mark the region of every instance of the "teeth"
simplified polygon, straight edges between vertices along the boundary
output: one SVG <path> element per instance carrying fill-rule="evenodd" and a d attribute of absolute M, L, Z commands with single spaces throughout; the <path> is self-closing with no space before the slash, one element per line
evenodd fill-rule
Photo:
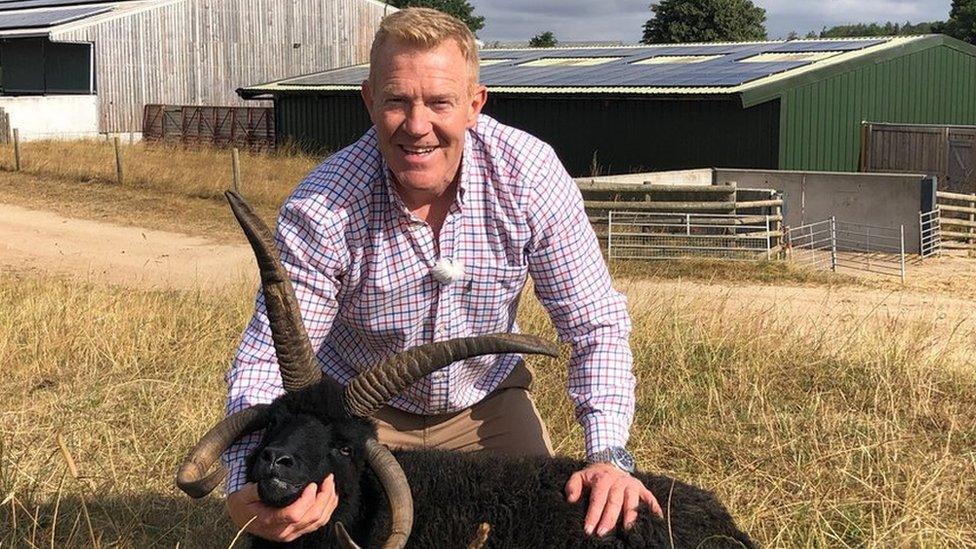
<path fill-rule="evenodd" d="M 409 153 L 416 154 L 426 154 L 431 152 L 435 149 L 434 147 L 426 148 L 418 148 L 403 146 L 403 149 Z"/>

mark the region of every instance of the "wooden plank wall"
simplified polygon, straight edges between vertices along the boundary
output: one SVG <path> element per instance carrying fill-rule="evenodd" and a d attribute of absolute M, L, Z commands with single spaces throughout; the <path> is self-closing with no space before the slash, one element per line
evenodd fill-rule
<path fill-rule="evenodd" d="M 332 68 L 367 62 L 372 37 L 383 15 L 393 9 L 375 0 L 179 0 L 159 3 L 147 8 L 119 12 L 97 22 L 70 25 L 52 35 L 52 41 L 94 42 L 97 86 L 100 105 L 100 132 L 140 132 L 145 104 L 232 106 L 246 105 L 234 92 L 237 88 Z M 247 102 L 248 106 L 262 106 L 257 102 Z"/>
<path fill-rule="evenodd" d="M 860 171 L 880 173 L 919 173 L 937 176 L 940 190 L 967 193 L 976 192 L 976 127 L 961 126 L 910 125 L 865 123 L 862 127 L 862 146 Z"/>

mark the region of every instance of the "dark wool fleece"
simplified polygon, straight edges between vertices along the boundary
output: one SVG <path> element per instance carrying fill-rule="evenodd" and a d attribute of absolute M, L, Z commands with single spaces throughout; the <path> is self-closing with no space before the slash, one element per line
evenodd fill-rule
<path fill-rule="evenodd" d="M 619 528 L 602 538 L 584 535 L 583 526 L 587 499 L 575 504 L 567 504 L 563 490 L 569 477 L 584 466 L 582 461 L 565 458 L 517 457 L 437 451 L 394 451 L 410 483 L 415 509 L 413 528 L 407 547 L 431 549 L 466 548 L 476 535 L 480 523 L 488 523 L 491 528 L 486 548 L 682 548 L 755 547 L 747 535 L 737 528 L 731 515 L 712 493 L 666 477 L 639 473 L 635 475 L 654 493 L 665 513 L 664 520 L 654 517 L 642 503 L 638 521 L 629 532 Z M 381 548 L 389 530 L 390 513 L 385 494 L 375 475 L 365 465 L 361 440 L 352 449 L 358 463 L 343 471 L 335 470 L 340 503 L 329 525 L 290 544 L 279 544 L 252 537 L 253 547 L 337 548 L 334 524 L 339 519 L 358 543 L 365 548 Z M 342 411 L 335 382 L 323 382 L 314 389 L 286 395 L 274 402 L 275 415 L 287 423 L 289 414 L 314 415 L 335 432 L 344 432 L 345 440 L 375 432 L 365 420 L 348 418 Z"/>

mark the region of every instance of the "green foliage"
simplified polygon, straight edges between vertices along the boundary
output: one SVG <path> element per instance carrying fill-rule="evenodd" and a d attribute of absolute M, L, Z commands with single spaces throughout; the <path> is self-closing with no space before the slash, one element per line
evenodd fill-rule
<path fill-rule="evenodd" d="M 533 48 L 546 48 L 555 47 L 558 42 L 553 32 L 551 31 L 547 31 L 540 33 L 530 39 L 529 46 Z"/>
<path fill-rule="evenodd" d="M 953 0 L 950 12 L 950 16 L 942 32 L 959 39 L 976 45 L 976 0 Z"/>
<path fill-rule="evenodd" d="M 765 10 L 756 6 L 749 0 L 663 0 L 650 6 L 655 16 L 645 23 L 642 42 L 647 44 L 658 43 L 715 42 L 724 41 L 754 41 L 766 39 L 765 18 Z"/>
<path fill-rule="evenodd" d="M 474 15 L 474 7 L 466 0 L 387 0 L 387 4 L 391 5 L 398 8 L 415 7 L 422 7 L 433 8 L 456 17 L 466 24 L 473 33 L 476 33 L 484 27 L 485 17 Z"/>
<path fill-rule="evenodd" d="M 889 22 L 883 24 L 875 23 L 866 24 L 862 23 L 849 25 L 841 25 L 823 29 L 819 34 L 819 38 L 866 37 L 895 36 L 906 36 L 939 33 L 944 23 L 939 21 L 916 23 L 906 22 L 902 24 Z"/>

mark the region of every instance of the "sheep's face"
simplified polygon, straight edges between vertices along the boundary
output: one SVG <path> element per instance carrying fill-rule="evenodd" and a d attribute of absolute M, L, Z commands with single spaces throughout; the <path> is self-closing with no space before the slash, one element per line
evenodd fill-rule
<path fill-rule="evenodd" d="M 284 507 L 295 501 L 309 483 L 320 484 L 329 474 L 333 474 L 337 491 L 341 497 L 346 494 L 358 493 L 358 479 L 365 466 L 365 440 L 370 434 L 370 426 L 361 420 L 345 419 L 327 423 L 308 413 L 294 413 L 279 408 L 273 411 L 261 443 L 249 457 L 247 463 L 248 481 L 257 483 L 259 497 L 264 504 L 274 507 Z"/>

